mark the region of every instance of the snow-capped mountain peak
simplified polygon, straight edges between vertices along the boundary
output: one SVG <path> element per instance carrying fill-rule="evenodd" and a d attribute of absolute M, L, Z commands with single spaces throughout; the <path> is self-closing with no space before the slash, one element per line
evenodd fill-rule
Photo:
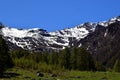
<path fill-rule="evenodd" d="M 75 38 L 73 39 L 79 40 L 87 36 L 93 27 L 90 27 L 93 25 L 91 24 L 88 25 L 86 22 L 86 24 L 73 27 L 74 28 L 69 28 L 62 30 L 61 30 L 54 32 L 48 32 L 45 30 L 37 28 L 29 29 L 19 29 L 7 27 L 2 28 L 1 30 L 2 34 L 5 38 L 8 41 L 22 48 L 27 49 L 36 49 L 37 46 L 38 48 L 42 46 L 42 47 L 47 46 L 48 48 L 57 49 L 63 49 L 65 47 L 69 46 L 70 41 L 71 43 L 70 38 Z M 89 29 L 88 27 L 89 25 Z"/>
<path fill-rule="evenodd" d="M 46 30 L 37 28 L 29 29 L 18 29 L 14 28 L 6 27 L 5 26 L 1 29 L 0 34 L 2 34 L 6 41 L 9 42 L 10 42 L 19 47 L 25 49 L 37 51 L 43 51 L 56 50 L 60 50 L 65 48 L 66 47 L 70 46 L 74 46 L 73 42 L 76 41 L 78 41 L 84 38 L 90 33 L 94 32 L 96 28 L 96 26 L 100 25 L 104 27 L 106 27 L 111 24 L 117 22 L 115 21 L 120 21 L 120 16 L 113 18 L 108 21 L 106 21 L 95 23 L 86 22 L 86 23 L 76 26 L 72 28 L 66 28 L 66 29 L 53 32 L 47 32 Z"/>
<path fill-rule="evenodd" d="M 35 28 L 26 30 L 28 29 L 19 29 L 7 27 L 5 27 L 1 29 L 4 36 L 7 37 L 15 37 L 19 38 L 30 37 L 34 37 L 34 36 L 39 34 L 43 32 L 45 32 L 45 30 L 41 31 L 39 31 L 43 29 Z"/>
<path fill-rule="evenodd" d="M 99 25 L 106 27 L 111 24 L 117 22 L 115 21 L 120 21 L 120 16 L 116 16 L 118 17 L 111 18 L 110 20 L 106 21 L 98 22 Z"/>

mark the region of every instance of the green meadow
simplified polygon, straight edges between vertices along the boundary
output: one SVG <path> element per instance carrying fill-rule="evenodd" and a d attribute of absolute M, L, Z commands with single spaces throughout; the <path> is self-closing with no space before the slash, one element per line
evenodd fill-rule
<path fill-rule="evenodd" d="M 41 77 L 37 76 L 37 74 L 35 70 L 28 70 L 17 68 L 14 68 L 7 70 L 4 74 L 0 79 L 1 80 L 120 80 L 120 73 L 114 72 L 107 72 L 109 71 L 105 72 L 101 72 L 95 71 L 97 72 L 87 71 L 64 71 L 56 72 L 53 74 L 57 74 L 57 76 L 55 77 L 51 77 L 51 75 L 50 77 L 51 73 L 43 73 L 44 75 L 44 77 Z"/>

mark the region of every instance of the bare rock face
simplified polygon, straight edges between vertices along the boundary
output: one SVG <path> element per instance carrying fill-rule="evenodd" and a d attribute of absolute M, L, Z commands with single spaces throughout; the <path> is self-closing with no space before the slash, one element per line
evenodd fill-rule
<path fill-rule="evenodd" d="M 0 21 L 0 29 L 3 28 L 3 25 Z"/>
<path fill-rule="evenodd" d="M 120 59 L 120 36 L 119 38 L 120 34 L 120 21 L 117 21 L 111 24 L 106 27 L 100 25 L 96 26 L 96 28 L 94 32 L 88 35 L 88 36 L 81 40 L 80 40 L 79 44 L 80 42 L 84 48 L 85 47 L 88 51 L 89 50 L 96 60 L 100 61 L 103 64 L 107 66 L 111 66 L 112 67 L 111 65 L 113 65 L 116 59 Z"/>

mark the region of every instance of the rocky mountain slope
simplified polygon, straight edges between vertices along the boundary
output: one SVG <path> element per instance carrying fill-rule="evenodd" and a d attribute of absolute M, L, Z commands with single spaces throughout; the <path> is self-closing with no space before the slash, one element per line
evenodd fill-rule
<path fill-rule="evenodd" d="M 4 39 L 7 41 L 10 48 L 11 49 L 21 48 L 34 51 L 48 51 L 55 50 L 57 51 L 65 48 L 66 47 L 73 46 L 72 44 L 70 45 L 71 42 L 76 40 L 78 41 L 83 38 L 87 36 L 90 33 L 94 31 L 96 24 L 88 23 L 84 23 L 86 24 L 82 24 L 73 28 L 69 28 L 62 30 L 54 32 L 48 32 L 45 30 L 36 28 L 32 29 L 25 30 L 12 28 L 8 27 L 6 27 L 6 26 L 1 29 L 1 35 L 3 35 Z M 12 48 L 11 46 L 12 44 Z"/>
<path fill-rule="evenodd" d="M 111 66 L 111 68 L 114 63 L 116 59 L 120 59 L 120 17 L 115 17 L 117 18 L 111 19 L 112 20 L 112 24 L 111 21 L 109 22 L 111 23 L 106 26 L 102 25 L 97 25 L 95 30 L 94 32 L 89 34 L 88 36 L 78 42 L 83 46 L 81 47 L 83 47 L 89 50 L 96 60 L 100 61 L 103 64 L 107 66 Z"/>
<path fill-rule="evenodd" d="M 95 23 L 89 23 L 89 22 L 76 26 L 72 28 L 68 28 L 66 29 L 53 32 L 48 32 L 45 30 L 37 28 L 31 29 L 20 29 L 12 28 L 5 26 L 4 26 L 1 24 L 0 34 L 3 35 L 4 39 L 6 40 L 8 45 L 11 50 L 21 48 L 33 51 L 53 51 L 51 50 L 58 51 L 64 49 L 66 47 L 71 47 L 77 44 L 78 47 L 83 46 L 84 46 L 90 50 L 94 51 L 95 49 L 94 50 L 90 48 L 88 48 L 92 46 L 87 44 L 90 44 L 84 43 L 87 39 L 87 42 L 89 42 L 89 39 L 89 37 L 91 41 L 92 39 L 93 41 L 95 37 L 97 38 L 99 34 L 104 34 L 103 39 L 106 38 L 108 30 L 102 28 L 106 28 L 110 25 L 119 21 L 120 21 L 120 17 L 117 17 L 113 18 L 108 21 L 101 22 Z M 93 39 L 88 35 L 96 35 Z"/>

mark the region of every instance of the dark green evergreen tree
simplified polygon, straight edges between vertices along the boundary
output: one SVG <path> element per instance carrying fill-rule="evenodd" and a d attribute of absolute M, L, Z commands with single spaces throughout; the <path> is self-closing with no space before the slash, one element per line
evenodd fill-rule
<path fill-rule="evenodd" d="M 38 52 L 30 52 L 32 53 L 28 53 L 30 54 L 25 57 L 36 62 L 37 63 L 41 62 L 42 60 L 42 54 Z"/>
<path fill-rule="evenodd" d="M 56 65 L 58 65 L 58 53 L 53 52 L 49 54 L 49 64 Z"/>
<path fill-rule="evenodd" d="M 42 62 L 45 62 L 47 64 L 49 63 L 49 59 L 48 61 L 49 56 L 48 58 L 49 53 L 42 53 Z"/>
<path fill-rule="evenodd" d="M 3 38 L 2 37 L 1 35 L 0 37 L 0 74 L 2 74 L 7 68 L 12 67 L 12 61 L 10 57 L 10 54 L 7 52 L 9 51 L 7 46 Z"/>
<path fill-rule="evenodd" d="M 120 72 L 120 60 L 116 60 L 115 64 L 114 65 L 114 71 L 116 72 Z"/>
<path fill-rule="evenodd" d="M 77 69 L 77 54 L 78 56 L 77 52 L 77 48 L 75 47 L 74 46 L 71 50 L 71 52 L 70 63 L 71 69 L 75 69 L 73 70 Z"/>
<path fill-rule="evenodd" d="M 77 51 L 78 56 L 77 54 L 77 69 L 80 70 L 85 71 L 86 70 L 87 71 L 96 69 L 95 68 L 94 61 L 91 55 L 88 51 L 81 47 L 81 49 L 80 47 Z"/>
<path fill-rule="evenodd" d="M 66 69 L 70 69 L 70 53 L 71 55 L 69 48 L 66 48 L 62 51 L 61 51 L 59 60 L 60 66 L 66 68 Z"/>
<path fill-rule="evenodd" d="M 21 49 L 19 49 L 17 50 L 11 51 L 11 54 L 12 58 L 18 58 L 27 57 L 29 55 L 29 51 Z"/>
<path fill-rule="evenodd" d="M 98 71 L 106 71 L 105 66 L 104 66 L 99 62 L 96 61 L 95 64 L 95 69 Z"/>

